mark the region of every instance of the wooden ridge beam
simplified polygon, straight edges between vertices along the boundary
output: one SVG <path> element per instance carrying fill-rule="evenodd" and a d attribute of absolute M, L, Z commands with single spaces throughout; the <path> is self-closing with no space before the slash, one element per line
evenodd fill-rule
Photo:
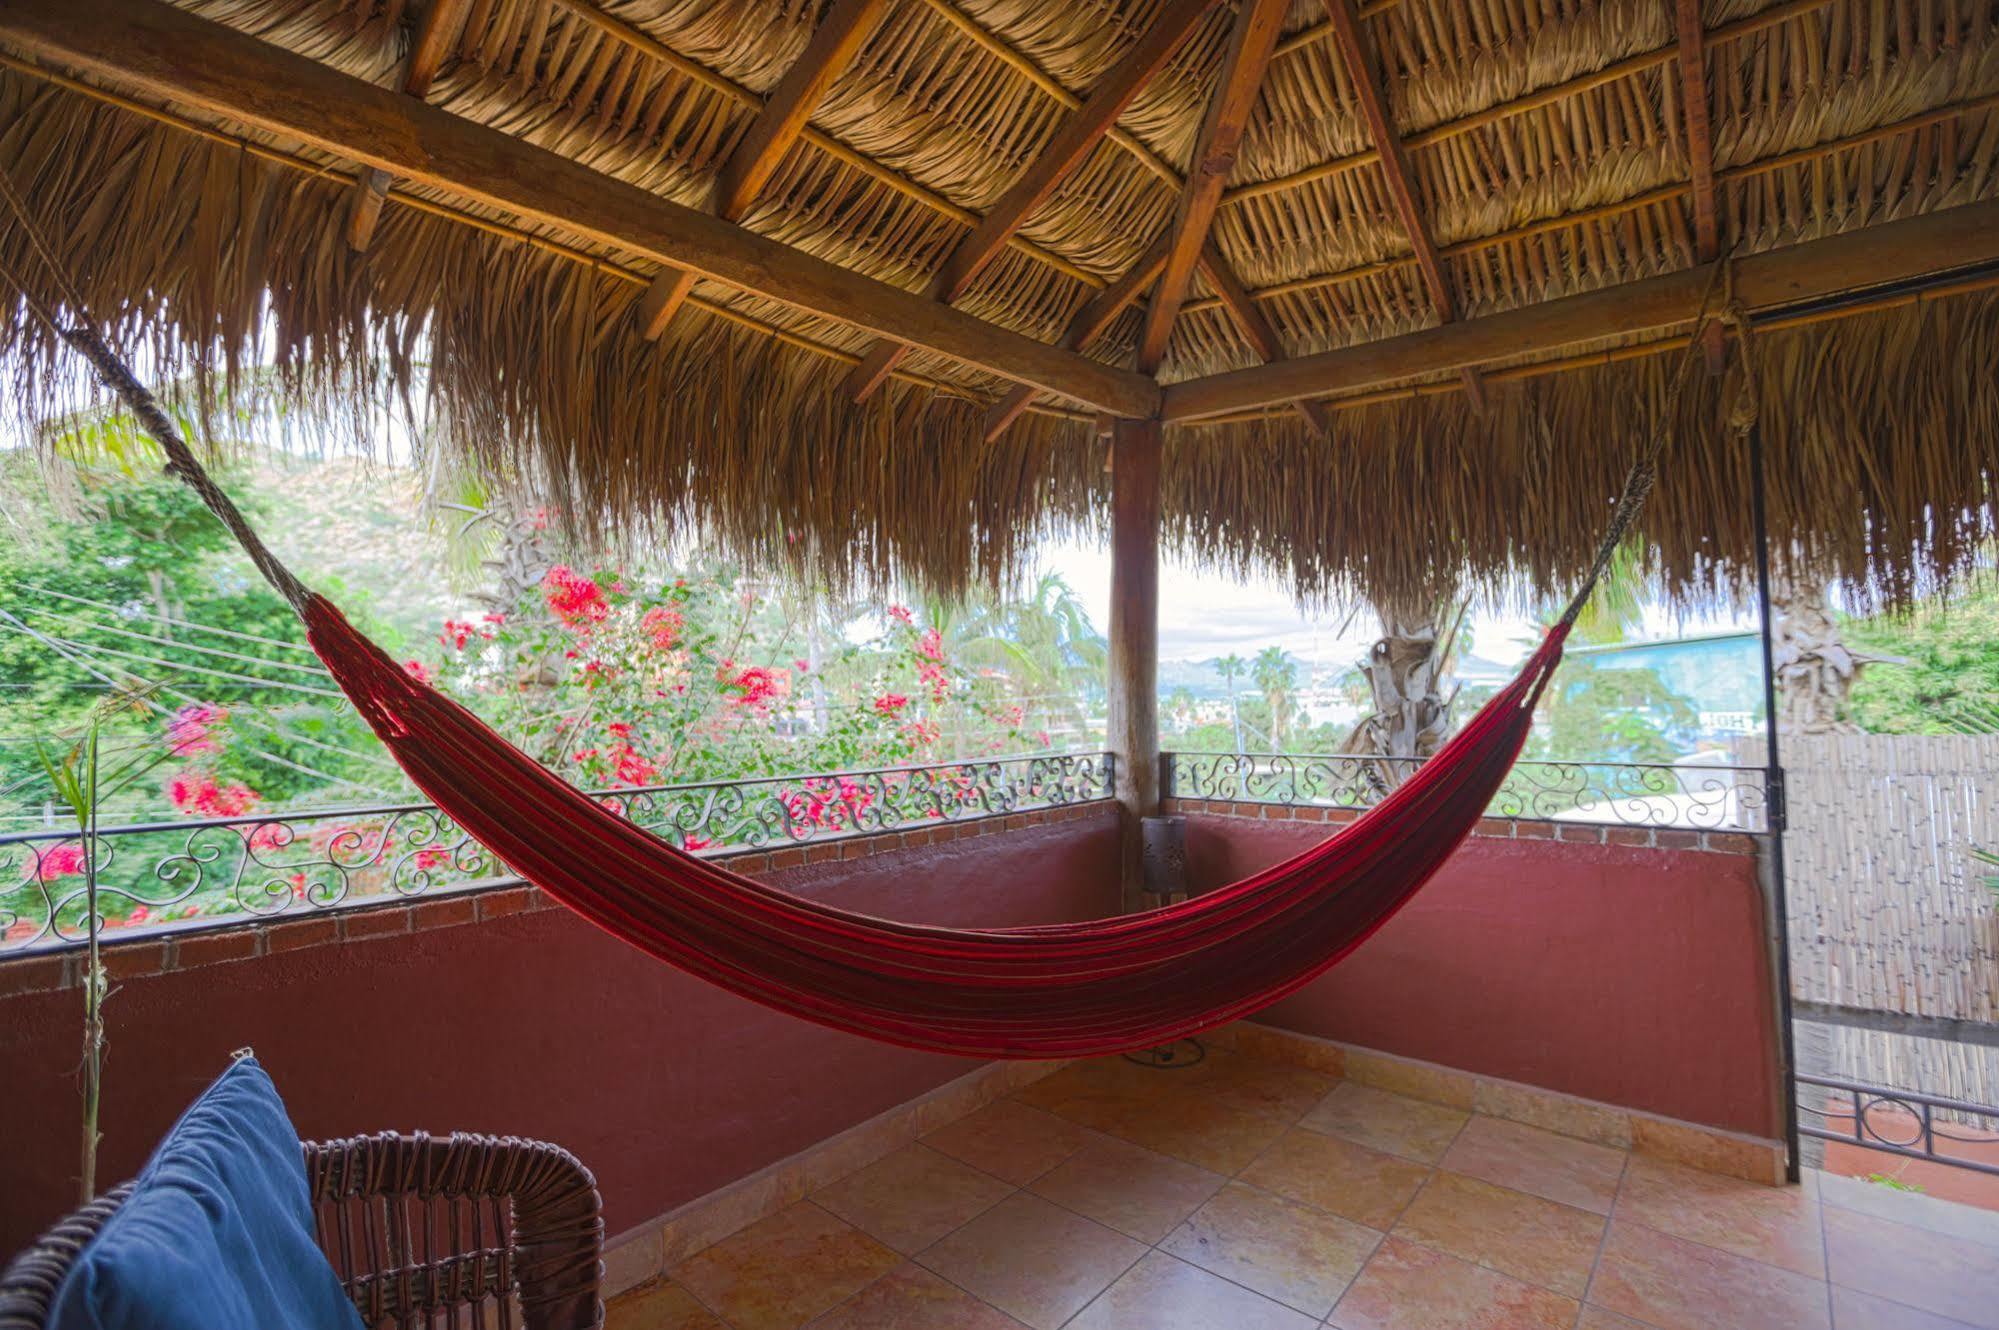
<path fill-rule="evenodd" d="M 1717 196 L 1704 29 L 1702 23 L 1701 0 L 1672 0 L 1676 31 L 1679 102 L 1691 189 L 1692 217 L 1697 262 L 1710 263 L 1720 256 Z M 1720 324 L 1712 324 L 1706 332 L 1704 356 L 1710 374 L 1719 374 L 1725 366 L 1725 345 Z"/>
<path fill-rule="evenodd" d="M 1391 114 L 1377 56 L 1353 0 L 1324 0 L 1337 49 L 1349 75 L 1362 116 L 1376 147 L 1378 161 L 1387 188 L 1440 321 L 1448 324 L 1457 318 L 1457 303 L 1416 190 L 1406 147 Z M 1461 373 L 1466 390 L 1476 409 L 1484 410 L 1484 390 L 1476 369 L 1468 368 Z"/>
<path fill-rule="evenodd" d="M 1216 0 L 1174 0 L 1122 58 L 1097 83 L 1082 106 L 1062 123 L 1046 146 L 967 236 L 958 242 L 926 289 L 926 297 L 946 302 L 958 300 L 1031 215 L 1069 174 L 1081 165 L 1147 83 L 1170 58 L 1214 4 Z M 847 392 L 858 402 L 871 394 L 910 350 L 906 344 L 886 341 L 870 349 L 846 383 Z"/>
<path fill-rule="evenodd" d="M 1527 355 L 1551 353 L 1578 344 L 1669 329 L 1696 321 L 1715 274 L 1713 263 L 1365 344 L 1173 384 L 1165 389 L 1164 420 L 1184 422 L 1340 393 L 1364 391 L 1408 379 Z M 1967 205 L 1734 259 L 1735 296 L 1751 313 L 1999 261 L 1999 199 Z"/>
<path fill-rule="evenodd" d="M 857 55 L 885 11 L 887 0 L 835 0 L 802 52 L 769 95 L 722 168 L 715 185 L 712 206 L 716 214 L 728 222 L 740 221 L 803 131 L 815 106 Z M 666 330 L 698 280 L 686 269 L 668 268 L 656 277 L 637 307 L 642 336 L 654 341 Z"/>
<path fill-rule="evenodd" d="M 1153 374 L 1163 360 L 1171 332 L 1202 249 L 1207 244 L 1213 216 L 1236 162 L 1236 153 L 1287 12 L 1286 0 L 1242 0 L 1222 63 L 1220 77 L 1199 133 L 1191 171 L 1177 205 L 1168 250 L 1140 337 L 1137 364 L 1140 373 Z"/>
<path fill-rule="evenodd" d="M 469 7 L 469 0 L 432 0 L 419 22 L 417 33 L 405 63 L 401 85 L 404 94 L 422 100 L 433 82 L 451 45 L 462 30 Z M 393 179 L 389 173 L 373 168 L 362 171 L 356 182 L 348 214 L 346 242 L 357 253 L 368 248 Z"/>
<path fill-rule="evenodd" d="M 641 189 L 490 127 L 482 126 L 155 0 L 10 0 L 0 8 L 0 41 L 34 58 L 146 97 L 180 103 L 576 236 L 612 246 L 867 332 L 901 337 L 943 357 L 1123 416 L 1155 415 L 1162 395 L 1152 380 L 1042 343 L 811 256 Z"/>

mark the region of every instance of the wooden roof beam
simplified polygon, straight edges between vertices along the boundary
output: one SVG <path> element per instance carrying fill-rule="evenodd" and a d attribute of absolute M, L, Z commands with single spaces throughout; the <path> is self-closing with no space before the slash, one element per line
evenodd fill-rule
<path fill-rule="evenodd" d="M 416 37 L 406 59 L 401 85 L 405 94 L 422 100 L 443 64 L 446 53 L 462 31 L 470 0 L 432 0 L 419 22 Z M 387 172 L 368 168 L 356 180 L 348 214 L 346 240 L 351 249 L 358 252 L 368 249 L 393 177 Z"/>
<path fill-rule="evenodd" d="M 1112 128 L 1127 107 L 1199 23 L 1216 0 L 1174 0 L 1117 64 L 1099 80 L 1082 106 L 1065 120 L 1043 151 L 1012 184 L 982 220 L 954 248 L 928 286 L 926 297 L 948 303 L 960 298 L 1030 216 Z M 891 340 L 872 347 L 846 381 L 847 392 L 858 402 L 874 392 L 911 348 Z"/>
<path fill-rule="evenodd" d="M 1692 214 L 1696 262 L 1710 263 L 1720 256 L 1717 196 L 1705 42 L 1700 0 L 1672 0 L 1676 30 L 1681 118 L 1692 190 Z M 1704 351 L 1706 367 L 1711 374 L 1720 374 L 1725 366 L 1726 349 L 1721 325 L 1712 323 L 1705 334 Z"/>
<path fill-rule="evenodd" d="M 1236 152 L 1288 9 L 1286 0 L 1242 0 L 1224 57 L 1218 83 L 1197 139 L 1193 168 L 1178 200 L 1166 258 L 1140 337 L 1137 366 L 1141 373 L 1153 375 L 1161 364 L 1198 258 L 1206 245 L 1213 217 L 1236 161 Z"/>
<path fill-rule="evenodd" d="M 1163 420 L 1184 422 L 1380 387 L 1422 376 L 1530 355 L 1551 354 L 1575 345 L 1681 327 L 1697 319 L 1716 272 L 1710 264 L 1368 343 L 1174 384 L 1166 388 Z M 1751 313 L 1999 261 L 1999 199 L 1962 206 L 1734 259 L 1734 293 Z"/>
<path fill-rule="evenodd" d="M 1377 150 L 1379 163 L 1388 191 L 1411 245 L 1425 285 L 1441 322 L 1450 323 L 1457 318 L 1456 301 L 1416 190 L 1406 145 L 1391 115 L 1377 57 L 1354 0 L 1325 0 L 1334 41 L 1354 88 L 1359 108 Z M 1477 369 L 1467 368 L 1460 377 L 1476 410 L 1484 410 L 1485 394 Z"/>
<path fill-rule="evenodd" d="M 857 55 L 886 8 L 887 0 L 835 0 L 802 52 L 770 94 L 717 177 L 712 205 L 717 215 L 729 222 L 740 221 L 803 131 L 814 108 Z M 692 290 L 697 277 L 684 269 L 667 269 L 656 277 L 639 304 L 638 313 L 642 334 L 648 341 L 660 337 Z"/>
<path fill-rule="evenodd" d="M 589 241 L 605 244 L 875 335 L 901 337 L 937 355 L 1121 416 L 1150 416 L 1159 410 L 1160 388 L 1147 378 L 1042 343 L 749 232 L 495 129 L 474 123 L 156 0 L 10 0 L 0 8 L 0 42 L 41 61 L 135 94 L 216 115 Z"/>

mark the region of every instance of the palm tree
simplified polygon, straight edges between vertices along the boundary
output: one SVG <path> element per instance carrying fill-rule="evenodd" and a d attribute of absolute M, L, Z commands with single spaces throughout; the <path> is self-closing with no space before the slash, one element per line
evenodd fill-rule
<path fill-rule="evenodd" d="M 957 603 L 930 596 L 923 600 L 923 621 L 939 630 L 952 656 L 974 668 L 984 667 L 1007 677 L 1022 696 L 1035 701 L 1044 714 L 1067 721 L 1080 734 L 1086 726 L 1089 709 L 1105 690 L 1109 643 L 1090 620 L 1087 609 L 1063 577 L 1051 571 L 1042 575 L 1027 598 L 1007 599 L 977 594 Z"/>
<path fill-rule="evenodd" d="M 1270 711 L 1271 741 L 1273 750 L 1282 751 L 1285 731 L 1291 716 L 1297 677 L 1297 662 L 1280 647 L 1272 646 L 1259 651 L 1251 666 L 1252 678 L 1263 695 Z"/>
<path fill-rule="evenodd" d="M 1230 706 L 1236 753 L 1244 752 L 1242 725 L 1235 687 L 1235 679 L 1244 674 L 1247 662 L 1240 656 L 1232 653 L 1215 660 L 1214 666 L 1225 682 Z"/>
<path fill-rule="evenodd" d="M 1375 707 L 1342 745 L 1341 752 L 1372 754 L 1401 759 L 1425 758 L 1436 752 L 1449 732 L 1456 689 L 1445 692 L 1444 685 L 1466 611 L 1459 606 L 1446 633 L 1440 634 L 1438 624 L 1450 610 L 1445 602 L 1430 607 L 1376 605 L 1383 633 L 1358 668 L 1365 678 Z M 1386 763 L 1385 782 L 1391 786 L 1409 771 L 1408 762 Z"/>

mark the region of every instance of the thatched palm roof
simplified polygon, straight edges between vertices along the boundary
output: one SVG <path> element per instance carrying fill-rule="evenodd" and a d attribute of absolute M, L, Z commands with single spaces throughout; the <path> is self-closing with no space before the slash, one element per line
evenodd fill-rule
<path fill-rule="evenodd" d="M 1118 79 L 1145 63 L 1107 133 L 1089 139 L 949 302 L 976 319 L 1123 369 L 1147 361 L 1146 321 L 1162 336 L 1161 385 L 1319 355 L 1691 269 L 1723 253 L 1768 253 L 1999 198 L 1999 7 L 1987 0 L 1459 0 L 1239 0 L 199 0 L 179 8 L 377 88 L 410 90 L 433 107 L 870 279 L 935 299 L 943 272 Z M 422 144 L 373 185 L 363 121 L 323 116 L 284 132 L 288 78 L 233 105 L 194 86 L 216 72 L 154 34 L 126 49 L 57 30 L 156 11 L 160 0 L 21 0 L 0 26 L 0 159 L 52 228 L 93 311 L 162 365 L 221 372 L 272 356 L 301 397 L 409 391 L 437 437 L 490 464 L 528 470 L 591 521 L 702 522 L 750 557 L 807 559 L 836 579 L 906 572 L 945 586 L 1007 572 L 1041 531 L 1094 520 L 1107 492 L 1096 406 L 1048 391 L 999 429 L 1017 346 L 973 358 L 917 348 L 859 403 L 852 367 L 883 348 L 880 332 L 772 292 L 762 276 L 674 281 L 653 244 L 499 201 L 479 180 L 426 178 Z M 1281 567 L 1308 593 L 1420 594 L 1443 576 L 1493 582 L 1515 567 L 1554 587 L 1583 567 L 1626 460 L 1660 418 L 1676 429 L 1645 535 L 1665 584 L 1687 599 L 1727 586 L 1748 546 L 1742 450 L 1722 424 L 1742 363 L 1672 399 L 1691 312 L 1578 344 L 1526 340 L 1460 365 L 1369 378 L 1335 356 L 1323 396 L 1250 394 L 1169 429 L 1165 505 L 1170 536 L 1226 564 Z M 1778 537 L 1821 569 L 1896 599 L 1965 569 L 1992 530 L 1991 480 L 1999 468 L 1999 294 L 1976 273 L 1951 292 L 1765 330 L 1754 339 Z M 56 348 L 24 317 L 8 329 L 26 403 L 64 401 Z M 1249 109 L 1233 154 L 1217 156 L 1204 121 L 1234 91 Z M 740 175 L 786 104 L 798 117 L 750 189 Z M 1203 162 L 1222 174 L 1212 210 L 1197 201 Z M 22 240 L 5 232 L 0 261 L 22 270 Z M 1192 248 L 1143 281 L 1193 225 Z M 1169 23 L 1186 36 L 1140 60 Z"/>

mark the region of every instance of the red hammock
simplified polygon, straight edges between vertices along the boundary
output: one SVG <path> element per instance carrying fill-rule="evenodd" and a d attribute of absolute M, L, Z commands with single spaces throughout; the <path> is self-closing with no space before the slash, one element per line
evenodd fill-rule
<path fill-rule="evenodd" d="M 797 897 L 691 856 L 605 808 L 502 739 L 464 708 L 408 674 L 279 563 L 199 463 L 157 403 L 88 325 L 60 329 L 168 453 L 168 469 L 193 487 L 306 622 L 310 643 L 418 788 L 512 869 L 609 933 L 665 961 L 757 1002 L 842 1030 L 910 1047 L 983 1057 L 1038 1058 L 1103 1054 L 1157 1045 L 1245 1016 L 1291 992 L 1335 964 L 1390 919 L 1449 857 L 1475 825 L 1518 754 L 1576 612 L 1648 493 L 1658 442 L 1632 472 L 1586 587 L 1522 669 L 1443 749 L 1375 807 L 1330 839 L 1270 869 L 1184 903 L 1088 923 L 987 930 L 931 927 L 884 920 Z"/>
<path fill-rule="evenodd" d="M 1251 1014 L 1330 968 L 1386 922 L 1449 857 L 1483 814 L 1525 740 L 1535 702 L 1559 659 L 1566 626 L 1553 629 L 1519 675 L 1407 781 L 1340 833 L 1284 863 L 1181 904 L 1088 923 L 986 930 L 951 929 L 893 922 L 803 899 L 692 856 L 602 806 L 494 733 L 465 708 L 410 676 L 321 597 L 309 595 L 301 607 L 315 651 L 419 788 L 498 858 L 571 909 L 628 943 L 742 996 L 829 1026 L 905 1046 L 984 1057 L 1045 1058 L 1112 1053 L 1164 1043 Z"/>

